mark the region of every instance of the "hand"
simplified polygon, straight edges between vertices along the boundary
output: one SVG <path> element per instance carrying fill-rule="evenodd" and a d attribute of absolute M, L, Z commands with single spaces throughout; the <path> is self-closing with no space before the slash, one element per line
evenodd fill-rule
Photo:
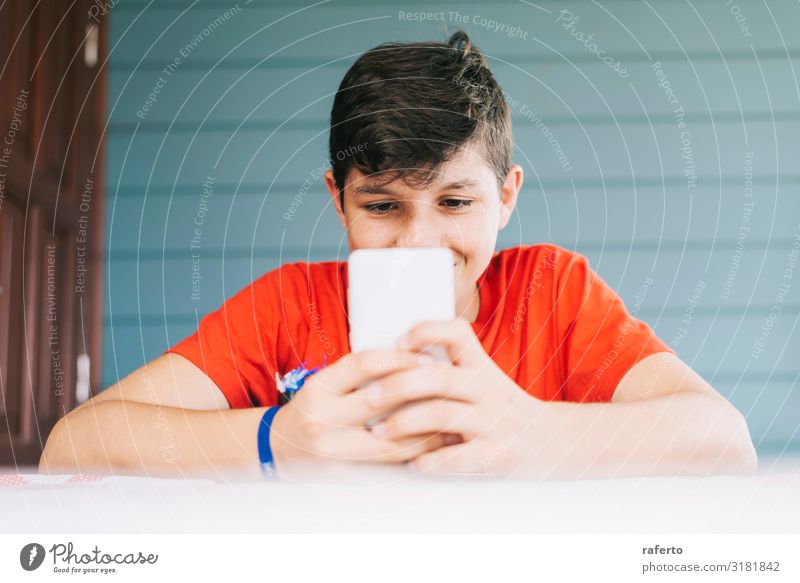
<path fill-rule="evenodd" d="M 543 422 L 547 410 L 543 402 L 529 395 L 503 372 L 486 353 L 468 321 L 460 319 L 428 321 L 416 325 L 399 343 L 398 348 L 406 350 L 424 350 L 433 344 L 444 345 L 451 359 L 451 363 L 437 363 L 394 371 L 366 387 L 365 391 L 373 407 L 391 409 L 403 403 L 412 403 L 392 413 L 371 430 L 378 436 L 391 441 L 444 432 L 460 434 L 464 442 L 417 454 L 410 467 L 423 472 L 513 473 L 531 457 L 529 429 Z"/>
<path fill-rule="evenodd" d="M 393 372 L 408 371 L 431 362 L 432 357 L 414 351 L 389 349 L 363 351 L 346 355 L 309 377 L 302 388 L 293 399 L 279 410 L 272 423 L 270 442 L 276 466 L 279 470 L 287 462 L 316 460 L 336 461 L 403 462 L 453 441 L 452 436 L 440 435 L 421 435 L 387 439 L 379 439 L 366 428 L 366 421 L 384 413 L 388 410 L 367 401 L 362 391 L 357 389 L 367 382 Z"/>

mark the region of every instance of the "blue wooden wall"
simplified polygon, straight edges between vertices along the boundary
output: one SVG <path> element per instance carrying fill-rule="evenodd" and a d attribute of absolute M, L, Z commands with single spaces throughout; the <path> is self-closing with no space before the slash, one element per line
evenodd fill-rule
<path fill-rule="evenodd" d="M 128 0 L 113 7 L 108 139 L 108 187 L 104 386 L 111 384 L 193 331 L 199 318 L 262 273 L 290 261 L 346 259 L 347 242 L 316 169 L 325 163 L 329 109 L 341 76 L 360 53 L 383 41 L 441 39 L 463 27 L 486 53 L 513 109 L 516 159 L 527 177 L 512 224 L 500 234 L 499 247 L 550 241 L 586 254 L 594 267 L 656 332 L 743 412 L 762 452 L 800 446 L 800 391 L 798 387 L 800 271 L 795 271 L 800 235 L 800 112 L 798 3 L 788 0 L 766 3 L 605 1 L 591 2 L 396 3 L 354 0 L 316 3 L 243 1 L 151 2 Z M 290 222 L 283 218 L 306 180 L 311 182 Z M 421 11 L 438 13 L 432 19 L 413 16 Z"/>

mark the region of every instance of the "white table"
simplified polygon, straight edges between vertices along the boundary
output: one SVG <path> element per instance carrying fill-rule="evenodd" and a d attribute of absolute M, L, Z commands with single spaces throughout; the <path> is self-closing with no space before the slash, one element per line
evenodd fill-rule
<path fill-rule="evenodd" d="M 0 488 L 0 533 L 249 532 L 616 532 L 638 533 L 655 532 L 800 533 L 800 458 L 785 458 L 779 463 L 761 458 L 759 474 L 750 478 L 724 477 L 639 478 L 571 481 L 512 481 L 488 477 L 413 478 L 402 469 L 349 470 L 308 483 L 254 478 L 249 480 L 173 479 L 121 476 L 110 476 L 90 482 L 66 482 L 69 476 L 41 477 L 43 484 Z M 36 468 L 20 468 L 21 481 Z M 13 472 L 14 468 L 0 468 L 1 473 Z"/>

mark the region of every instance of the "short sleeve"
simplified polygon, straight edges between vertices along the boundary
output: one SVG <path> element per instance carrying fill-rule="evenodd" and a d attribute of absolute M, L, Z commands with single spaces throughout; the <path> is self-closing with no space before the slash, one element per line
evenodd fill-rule
<path fill-rule="evenodd" d="M 196 332 L 167 350 L 185 357 L 208 375 L 222 391 L 231 408 L 244 408 L 277 404 L 277 391 L 274 375 L 279 366 L 277 348 L 281 332 L 280 269 L 266 274 L 224 302 L 219 309 L 208 314 L 201 320 Z"/>
<path fill-rule="evenodd" d="M 570 256 L 558 277 L 556 305 L 556 319 L 560 343 L 558 349 L 563 377 L 562 389 L 565 401 L 584 402 L 609 402 L 618 384 L 627 371 L 637 362 L 654 353 L 674 351 L 655 335 L 649 325 L 630 314 L 618 294 L 601 279 L 590 267 L 587 259 L 580 254 L 567 252 Z"/>

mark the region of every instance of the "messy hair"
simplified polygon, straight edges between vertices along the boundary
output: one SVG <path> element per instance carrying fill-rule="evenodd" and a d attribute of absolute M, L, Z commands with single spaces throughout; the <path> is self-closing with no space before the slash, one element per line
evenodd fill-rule
<path fill-rule="evenodd" d="M 510 114 L 501 89 L 488 67 L 485 57 L 464 31 L 457 31 L 446 42 L 384 43 L 366 52 L 353 64 L 345 75 L 336 94 L 332 108 L 329 146 L 330 164 L 343 206 L 345 179 L 350 169 L 355 168 L 366 174 L 382 176 L 387 184 L 399 177 L 411 184 L 424 185 L 433 181 L 441 164 L 450 160 L 466 145 L 477 144 L 501 186 L 511 165 L 512 143 Z"/>

